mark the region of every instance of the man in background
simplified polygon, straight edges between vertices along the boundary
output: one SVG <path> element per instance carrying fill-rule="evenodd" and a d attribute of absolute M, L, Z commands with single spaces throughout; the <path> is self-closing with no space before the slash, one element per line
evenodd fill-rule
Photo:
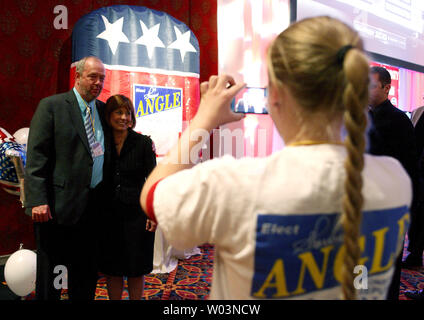
<path fill-rule="evenodd" d="M 408 233 L 408 241 L 409 239 L 408 250 L 410 253 L 402 265 L 406 268 L 423 267 L 424 235 L 424 199 L 423 195 L 424 191 L 424 161 L 423 157 L 424 147 L 424 118 L 422 115 L 424 111 L 424 105 L 414 110 L 411 117 L 415 132 L 418 160 L 419 158 L 419 175 L 420 197 L 418 205 L 418 209 L 415 215 L 411 216 L 411 224 Z"/>
<path fill-rule="evenodd" d="M 388 98 L 389 93 L 391 86 L 391 78 L 390 74 L 385 68 L 375 66 L 370 68 L 369 113 L 371 121 L 371 126 L 368 133 L 369 143 L 369 153 L 375 155 L 383 155 L 390 156 L 397 159 L 402 165 L 410 177 L 413 185 L 413 200 L 411 206 L 411 217 L 417 214 L 419 190 L 419 182 L 418 159 L 414 129 L 413 125 L 405 113 L 392 105 Z M 392 282 L 387 299 L 392 300 L 398 300 L 400 283 L 402 256 L 402 251 L 395 263 L 396 264 Z"/>
<path fill-rule="evenodd" d="M 420 198 L 416 215 L 411 217 L 411 224 L 408 233 L 408 238 L 409 242 L 408 249 L 410 253 L 402 265 L 405 268 L 414 268 L 423 266 L 424 236 L 424 199 Z M 419 166 L 420 174 L 419 176 L 420 192 L 421 197 L 423 197 L 424 187 L 424 119 L 422 115 L 424 112 L 424 105 L 412 111 L 411 120 L 414 126 L 417 145 L 417 153 L 419 157 Z M 406 296 L 415 300 L 424 300 L 424 290 L 409 290 L 405 292 Z"/>

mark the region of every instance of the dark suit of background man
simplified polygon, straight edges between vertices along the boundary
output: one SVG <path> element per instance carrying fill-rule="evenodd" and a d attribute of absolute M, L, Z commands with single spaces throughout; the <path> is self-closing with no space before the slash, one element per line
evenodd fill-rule
<path fill-rule="evenodd" d="M 97 57 L 87 57 L 78 62 L 76 69 L 75 87 L 68 92 L 48 97 L 41 100 L 31 122 L 28 144 L 27 159 L 25 179 L 26 213 L 32 216 L 36 238 L 37 256 L 36 299 L 60 299 L 61 287 L 65 282 L 60 276 L 64 274 L 63 268 L 54 270 L 58 266 L 66 266 L 68 274 L 67 282 L 69 298 L 73 300 L 94 300 L 97 278 L 95 228 L 99 194 L 103 177 L 104 152 L 106 139 L 102 124 L 104 103 L 96 99 L 102 91 L 105 75 L 105 70 L 102 62 Z M 89 143 L 85 126 L 86 116 L 91 123 L 96 143 Z"/>
<path fill-rule="evenodd" d="M 418 209 L 415 215 L 411 217 L 411 223 L 408 235 L 409 242 L 408 249 L 410 253 L 403 264 L 403 267 L 407 268 L 423 266 L 424 236 L 424 116 L 422 115 L 424 111 L 424 106 L 419 108 L 418 108 L 412 113 L 411 120 L 414 126 L 417 146 L 417 152 L 419 159 L 419 168 L 420 176 L 419 174 L 420 195 Z"/>
<path fill-rule="evenodd" d="M 391 77 L 389 73 L 385 68 L 379 67 L 372 67 L 370 71 L 370 88 L 369 97 L 371 126 L 368 133 L 369 141 L 369 153 L 376 155 L 383 155 L 390 156 L 397 159 L 403 166 L 409 175 L 411 179 L 413 187 L 413 199 L 410 211 L 411 213 L 411 221 L 413 221 L 413 216 L 417 213 L 419 172 L 418 171 L 418 159 L 414 129 L 412 123 L 404 112 L 394 107 L 388 99 L 388 95 L 391 87 Z M 390 300 L 397 300 L 399 295 L 400 278 L 401 274 L 402 252 L 395 262 L 395 270 L 391 286 L 387 298 Z"/>
<path fill-rule="evenodd" d="M 417 145 L 417 151 L 419 158 L 419 168 L 420 174 L 419 178 L 420 190 L 420 195 L 417 213 L 413 216 L 408 234 L 409 243 L 408 250 L 410 253 L 403 264 L 403 268 L 410 268 L 421 267 L 423 264 L 424 238 L 424 115 L 423 117 L 424 110 L 424 106 L 418 107 L 420 108 L 415 109 L 411 116 L 411 120 L 414 126 Z M 424 300 L 424 289 L 419 290 L 406 290 L 405 293 L 406 296 L 415 300 Z"/>

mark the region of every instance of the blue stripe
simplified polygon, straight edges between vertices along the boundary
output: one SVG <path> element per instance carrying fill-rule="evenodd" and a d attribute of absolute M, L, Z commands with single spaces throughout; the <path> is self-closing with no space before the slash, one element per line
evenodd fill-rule
<path fill-rule="evenodd" d="M 168 46 L 176 40 L 175 26 L 183 33 L 190 30 L 186 25 L 166 13 L 138 6 L 113 5 L 109 7 L 98 9 L 82 17 L 74 26 L 72 38 L 72 62 L 77 61 L 86 56 L 93 55 L 99 57 L 105 64 L 112 65 L 122 65 L 126 66 L 151 68 L 194 73 L 199 74 L 199 44 L 193 32 L 191 32 L 190 42 L 197 52 L 187 52 L 185 56 L 184 62 L 182 62 L 179 50 L 167 48 Z M 131 43 L 126 43 L 120 42 L 118 46 L 117 52 L 113 54 L 107 41 L 96 37 L 105 30 L 105 25 L 102 18 L 102 15 L 106 17 L 111 24 L 124 16 L 123 32 Z M 149 29 L 160 22 L 160 27 L 158 36 L 164 44 L 166 48 L 155 48 L 153 57 L 150 59 L 147 53 L 146 46 L 133 43 L 142 36 L 142 32 L 140 21 L 141 19 Z"/>

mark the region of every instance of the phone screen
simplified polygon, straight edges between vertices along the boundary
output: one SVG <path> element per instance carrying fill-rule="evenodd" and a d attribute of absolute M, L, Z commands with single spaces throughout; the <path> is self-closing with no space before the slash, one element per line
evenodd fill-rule
<path fill-rule="evenodd" d="M 231 108 L 234 112 L 239 113 L 266 114 L 268 114 L 267 105 L 267 92 L 266 88 L 254 87 L 246 87 L 239 92 L 233 100 L 231 104 Z"/>

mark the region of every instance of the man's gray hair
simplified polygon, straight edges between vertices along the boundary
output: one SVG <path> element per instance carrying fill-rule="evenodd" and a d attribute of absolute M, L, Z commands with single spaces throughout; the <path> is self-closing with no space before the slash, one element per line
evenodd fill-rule
<path fill-rule="evenodd" d="M 98 57 L 94 56 L 87 56 L 83 58 L 76 62 L 76 72 L 82 75 L 83 71 L 84 71 L 85 63 L 88 58 L 93 58 L 98 60 L 101 61 Z"/>
<path fill-rule="evenodd" d="M 77 60 L 76 67 L 76 72 L 80 74 L 80 76 L 83 72 L 85 64 L 87 57 L 85 57 L 83 58 L 78 61 Z"/>

